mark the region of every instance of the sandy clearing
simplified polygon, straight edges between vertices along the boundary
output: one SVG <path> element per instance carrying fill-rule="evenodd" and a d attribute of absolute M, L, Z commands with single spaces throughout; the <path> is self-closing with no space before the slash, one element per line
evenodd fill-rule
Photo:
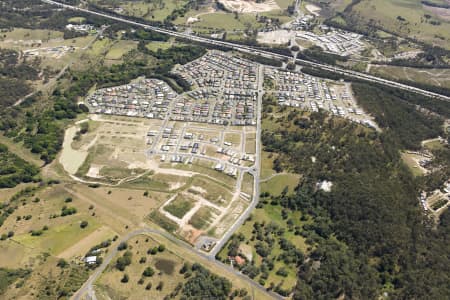
<path fill-rule="evenodd" d="M 291 39 L 295 39 L 295 31 L 281 30 L 274 30 L 276 31 L 264 32 L 259 32 L 257 36 L 257 40 L 259 43 L 268 44 L 287 44 Z"/>
<path fill-rule="evenodd" d="M 86 175 L 87 177 L 96 178 L 101 178 L 104 176 L 100 176 L 100 172 L 103 167 L 103 165 L 96 165 L 92 164 L 89 169 Z"/>
<path fill-rule="evenodd" d="M 60 258 L 69 259 L 78 256 L 84 256 L 92 247 L 109 238 L 112 238 L 115 234 L 110 228 L 106 226 L 102 226 L 90 234 L 62 252 L 57 256 Z"/>
<path fill-rule="evenodd" d="M 257 3 L 253 1 L 235 0 L 219 0 L 220 3 L 223 4 L 226 9 L 233 12 L 246 13 L 255 13 L 266 12 L 274 10 L 280 9 L 277 3 L 273 0 L 268 0 L 263 3 Z"/>
<path fill-rule="evenodd" d="M 74 150 L 71 146 L 73 139 L 76 134 L 78 130 L 78 126 L 72 126 L 66 130 L 63 143 L 61 157 L 60 155 L 59 161 L 67 172 L 70 174 L 75 174 L 79 168 L 85 160 L 88 154 L 87 150 Z"/>

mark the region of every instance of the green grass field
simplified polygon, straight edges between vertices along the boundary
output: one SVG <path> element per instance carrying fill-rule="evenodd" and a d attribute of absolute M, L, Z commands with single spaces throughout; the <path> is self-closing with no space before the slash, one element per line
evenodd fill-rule
<path fill-rule="evenodd" d="M 58 31 L 46 30 L 36 29 L 32 29 L 16 28 L 10 32 L 2 33 L 3 37 L 1 37 L 5 40 L 9 39 L 16 40 L 38 40 L 47 41 L 51 39 L 63 38 L 63 33 Z"/>
<path fill-rule="evenodd" d="M 119 60 L 130 51 L 137 48 L 137 43 L 133 41 L 129 41 L 121 40 L 113 44 L 109 51 L 106 55 L 105 59 L 115 60 Z"/>
<path fill-rule="evenodd" d="M 269 180 L 265 182 L 261 183 L 261 192 L 268 192 L 272 195 L 276 196 L 280 195 L 283 191 L 285 187 L 288 187 L 288 194 L 293 194 L 295 188 L 299 182 L 300 176 L 296 174 L 278 174 Z"/>
<path fill-rule="evenodd" d="M 172 43 L 170 42 L 151 42 L 147 44 L 146 43 L 146 48 L 152 51 L 157 51 L 158 49 L 165 50 L 171 47 L 172 45 Z"/>
<path fill-rule="evenodd" d="M 228 31 L 241 30 L 245 30 L 246 26 L 250 26 L 253 28 L 259 28 L 261 25 L 256 22 L 255 14 L 240 14 L 237 20 L 233 14 L 229 13 L 218 12 L 220 13 L 213 13 L 207 14 L 200 16 L 200 21 L 193 24 L 192 26 L 194 29 L 204 27 L 202 28 L 220 29 Z"/>
<path fill-rule="evenodd" d="M 450 22 L 446 21 L 427 9 L 425 9 L 419 1 L 403 0 L 364 0 L 354 6 L 353 11 L 359 14 L 362 21 L 366 21 L 373 20 L 389 31 L 395 32 L 403 36 L 407 36 L 413 38 L 438 45 L 445 48 L 450 49 Z M 439 21 L 441 24 L 437 26 L 425 21 L 424 14 L 431 15 L 433 20 Z M 398 19 L 399 16 L 406 21 L 402 21 Z"/>
<path fill-rule="evenodd" d="M 86 18 L 82 17 L 71 17 L 73 18 L 69 18 L 68 21 L 70 23 L 82 24 L 83 23 L 86 21 Z"/>
<path fill-rule="evenodd" d="M 27 247 L 40 249 L 40 250 L 48 252 L 54 255 L 57 255 L 69 247 L 75 244 L 80 240 L 88 235 L 98 228 L 99 224 L 92 218 L 86 218 L 89 224 L 86 228 L 82 229 L 80 226 L 81 219 L 75 220 L 65 224 L 54 227 L 50 226 L 48 230 L 43 232 L 42 236 L 32 236 L 29 234 L 24 234 L 14 237 L 15 241 Z"/>
<path fill-rule="evenodd" d="M 139 17 L 149 20 L 156 21 L 162 21 L 168 16 L 176 9 L 180 8 L 188 1 L 184 0 L 167 0 L 165 1 L 161 1 L 158 4 L 156 1 L 152 3 L 147 3 L 150 1 L 122 1 L 121 8 L 124 9 L 124 14 L 132 16 Z"/>

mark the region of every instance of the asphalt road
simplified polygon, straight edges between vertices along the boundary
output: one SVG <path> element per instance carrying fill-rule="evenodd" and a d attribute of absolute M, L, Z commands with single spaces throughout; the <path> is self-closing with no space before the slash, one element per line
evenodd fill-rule
<path fill-rule="evenodd" d="M 251 212 L 255 209 L 257 204 L 259 200 L 260 191 L 259 186 L 260 179 L 261 153 L 261 122 L 262 100 L 264 93 L 263 87 L 264 77 L 264 66 L 260 65 L 258 67 L 258 89 L 257 108 L 256 143 L 256 148 L 255 163 L 253 167 L 248 172 L 253 175 L 254 179 L 254 186 L 252 200 L 250 204 L 246 209 L 239 217 L 236 221 L 227 231 L 208 254 L 211 258 L 215 258 L 215 257 L 220 251 L 228 240 L 245 221 L 250 216 Z"/>
<path fill-rule="evenodd" d="M 65 4 L 56 1 L 48 0 L 41 0 L 42 2 L 53 5 L 57 5 L 61 7 L 95 15 L 106 18 L 136 26 L 164 34 L 201 43 L 217 46 L 224 47 L 248 54 L 261 56 L 267 58 L 283 60 L 284 61 L 292 59 L 292 57 L 263 50 L 249 46 L 243 45 L 191 35 L 161 28 L 160 27 L 152 26 L 118 17 Z M 404 84 L 359 72 L 350 70 L 340 67 L 300 59 L 296 59 L 296 61 L 304 65 L 335 73 L 341 75 L 346 76 L 397 88 L 448 101 L 450 101 L 450 97 Z"/>

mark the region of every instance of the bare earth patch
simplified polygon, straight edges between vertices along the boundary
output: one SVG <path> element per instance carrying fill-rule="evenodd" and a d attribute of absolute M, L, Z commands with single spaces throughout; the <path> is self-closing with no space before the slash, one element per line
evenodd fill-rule
<path fill-rule="evenodd" d="M 308 3 L 305 7 L 309 12 L 316 16 L 319 16 L 320 14 L 321 8 L 315 5 L 309 4 Z"/>
<path fill-rule="evenodd" d="M 439 17 L 445 20 L 450 20 L 450 9 L 444 8 L 435 7 L 424 5 L 423 6 L 424 8 L 429 11 L 435 14 Z"/>
<path fill-rule="evenodd" d="M 268 0 L 262 3 L 257 3 L 254 1 L 232 0 L 219 0 L 220 3 L 224 5 L 225 8 L 233 12 L 246 13 L 257 13 L 270 11 L 280 9 L 277 3 L 273 0 Z"/>

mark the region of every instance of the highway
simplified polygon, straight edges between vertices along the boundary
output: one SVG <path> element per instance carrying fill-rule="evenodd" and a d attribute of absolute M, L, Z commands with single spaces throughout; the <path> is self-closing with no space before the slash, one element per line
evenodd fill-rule
<path fill-rule="evenodd" d="M 81 8 L 51 0 L 40 0 L 43 2 L 48 4 L 55 5 L 68 9 L 79 11 L 86 13 L 95 15 L 150 30 L 175 37 L 189 40 L 200 43 L 227 48 L 240 52 L 272 59 L 277 59 L 285 61 L 292 59 L 292 56 L 283 55 L 259 49 L 251 46 L 241 45 L 230 42 L 223 41 L 206 38 L 178 32 L 125 19 L 123 18 Z M 447 101 L 450 101 L 450 97 L 397 82 L 385 79 L 375 76 L 330 65 L 310 61 L 296 58 L 296 62 L 306 66 L 312 67 L 348 77 L 367 81 L 401 89 L 431 97 Z"/>

